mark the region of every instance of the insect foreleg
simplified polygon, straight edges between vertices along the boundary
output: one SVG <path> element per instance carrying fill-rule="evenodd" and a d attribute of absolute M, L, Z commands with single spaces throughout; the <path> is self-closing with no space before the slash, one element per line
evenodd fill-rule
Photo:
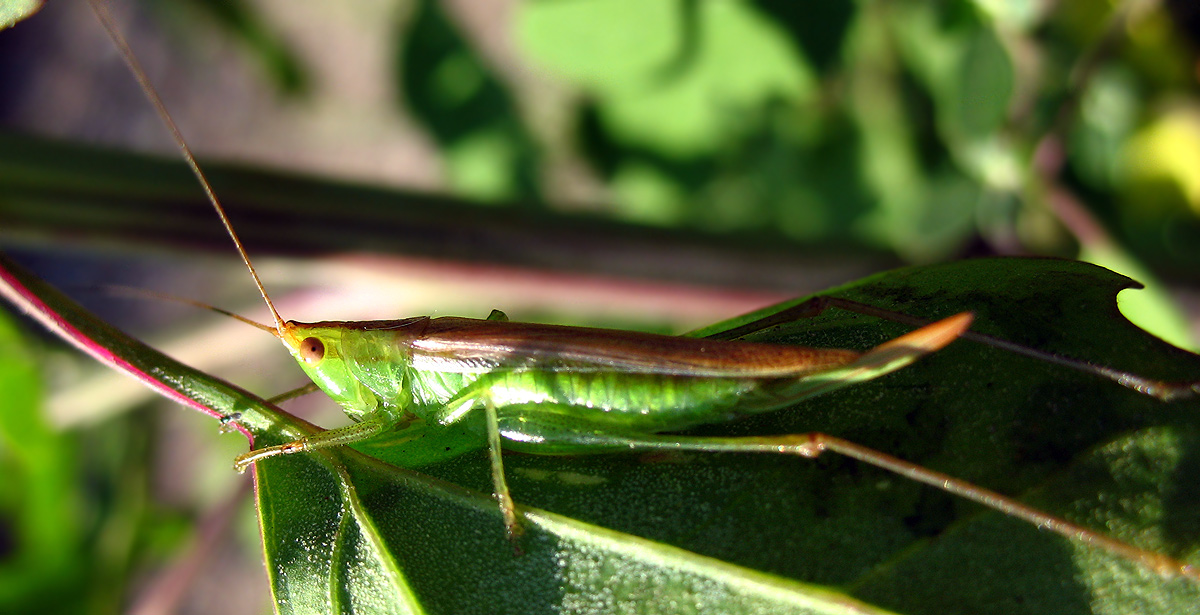
<path fill-rule="evenodd" d="M 296 453 L 350 444 L 371 438 L 385 431 L 390 425 L 381 420 L 366 420 L 361 422 L 339 428 L 318 432 L 285 444 L 254 450 L 237 457 L 234 462 L 234 468 L 242 474 L 250 465 L 262 459 L 279 455 Z"/>

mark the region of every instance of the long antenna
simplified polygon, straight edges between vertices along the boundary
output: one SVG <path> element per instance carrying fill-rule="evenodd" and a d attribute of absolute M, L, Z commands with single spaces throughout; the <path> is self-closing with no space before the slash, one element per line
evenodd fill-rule
<path fill-rule="evenodd" d="M 117 285 L 101 285 L 98 289 L 109 294 L 144 299 L 150 299 L 183 304 L 217 313 L 234 319 L 269 333 L 276 334 L 275 329 L 270 326 L 257 322 L 241 315 L 206 303 L 184 297 L 139 288 Z"/>
<path fill-rule="evenodd" d="M 208 200 L 212 205 L 252 277 L 274 320 L 276 336 L 282 338 L 285 330 L 284 322 L 269 296 L 247 253 L 210 184 L 162 100 L 125 39 L 120 33 L 113 19 L 101 0 L 89 0 L 89 4 L 118 49 L 124 61 L 131 71 L 171 135 L 189 167 L 200 183 Z"/>

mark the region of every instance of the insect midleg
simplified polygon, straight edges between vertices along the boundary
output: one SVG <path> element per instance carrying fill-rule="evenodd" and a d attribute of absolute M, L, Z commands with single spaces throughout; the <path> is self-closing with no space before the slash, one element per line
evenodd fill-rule
<path fill-rule="evenodd" d="M 515 507 L 507 482 L 502 461 L 502 441 L 499 428 L 497 408 L 490 398 L 484 396 L 481 400 L 486 419 L 487 435 L 487 445 L 493 482 L 493 495 L 500 507 L 504 522 L 507 535 L 511 541 L 515 541 L 522 533 L 521 527 L 517 521 Z"/>

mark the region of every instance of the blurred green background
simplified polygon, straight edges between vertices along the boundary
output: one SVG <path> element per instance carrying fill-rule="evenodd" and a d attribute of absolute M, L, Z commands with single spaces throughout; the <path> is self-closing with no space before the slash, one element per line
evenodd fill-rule
<path fill-rule="evenodd" d="M 643 294 L 669 302 L 639 326 L 682 327 L 888 266 L 988 254 L 1036 254 L 1093 260 L 1153 286 L 1141 310 L 1142 325 L 1181 346 L 1194 345 L 1200 275 L 1200 100 L 1197 96 L 1200 9 L 1191 1 L 1015 1 L 557 0 L 346 2 L 160 0 L 115 10 L 189 141 L 201 156 L 232 165 L 231 196 L 252 238 L 262 216 L 262 252 L 324 256 L 345 252 L 339 235 L 386 227 L 379 250 L 414 258 L 448 258 L 477 268 L 453 297 L 436 283 L 452 273 L 418 264 L 404 292 L 429 298 L 430 307 L 394 308 L 478 314 L 535 296 L 561 296 L 553 307 L 528 306 L 526 315 L 557 317 L 580 288 L 527 270 L 607 276 L 643 275 L 649 287 L 589 285 L 598 295 Z M 50 188 L 126 162 L 94 145 L 175 155 L 158 122 L 84 3 L 59 2 L 0 35 L 0 157 L 8 170 L 30 163 L 36 137 L 47 183 L 34 192 L 22 183 L 36 172 L 0 174 L 7 197 L 0 205 L 0 239 L 76 283 L 122 281 L 216 301 L 245 277 L 204 277 L 229 255 L 218 229 L 194 230 L 191 218 L 148 238 L 141 217 L 118 207 L 192 182 L 151 168 L 90 200 L 72 192 L 64 211 Z M 29 374 L 5 380 L 0 463 L 13 478 L 0 487 L 0 612 L 57 598 L 63 612 L 109 612 L 159 599 L 207 613 L 214 607 L 159 574 L 170 562 L 194 562 L 197 529 L 243 517 L 243 535 L 254 533 L 250 509 L 237 509 L 234 477 L 197 479 L 202 488 L 164 487 L 142 460 L 158 453 L 142 426 L 177 420 L 145 410 L 116 412 L 97 427 L 56 432 L 15 400 L 40 397 Z M 350 193 L 358 183 L 398 190 L 399 213 L 353 218 L 368 205 L 317 199 L 309 186 L 285 184 L 277 199 L 300 213 L 286 219 L 236 173 L 276 169 Z M 198 260 L 202 282 L 148 282 L 127 272 L 149 266 L 124 251 L 128 237 L 201 249 L 196 253 L 150 248 L 159 265 Z M 253 539 L 220 567 L 250 588 L 238 610 L 267 610 Z M 33 371 L 28 333 L 5 337 L 3 359 Z M 211 457 L 217 469 L 241 444 L 225 438 L 223 450 L 184 453 L 169 472 Z M 639 324 L 627 306 L 583 319 Z M 424 244 L 409 224 L 418 219 L 439 230 Z M 505 224 L 539 231 L 518 241 L 502 233 Z M 211 424 L 197 420 L 188 429 L 211 441 Z M 497 283 L 483 263 L 510 266 Z M 686 302 L 712 306 L 675 319 Z"/>

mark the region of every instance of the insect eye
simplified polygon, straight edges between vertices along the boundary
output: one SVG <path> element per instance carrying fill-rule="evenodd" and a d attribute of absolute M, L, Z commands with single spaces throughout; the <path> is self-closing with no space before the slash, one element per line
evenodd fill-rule
<path fill-rule="evenodd" d="M 302 359 L 310 364 L 315 364 L 319 362 L 323 359 L 325 352 L 325 346 L 318 338 L 312 337 L 308 337 L 301 342 L 299 353 Z"/>

